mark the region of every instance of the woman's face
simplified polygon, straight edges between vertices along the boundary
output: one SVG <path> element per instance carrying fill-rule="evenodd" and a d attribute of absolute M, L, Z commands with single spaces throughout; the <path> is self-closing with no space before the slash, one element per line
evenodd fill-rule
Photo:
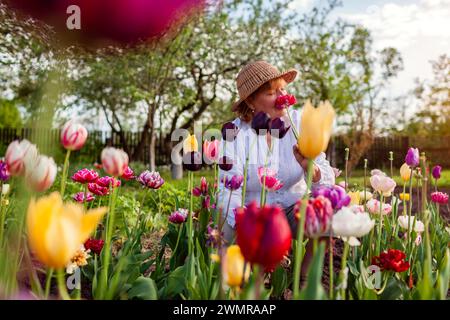
<path fill-rule="evenodd" d="M 284 79 L 280 79 L 280 80 L 273 82 L 270 87 L 264 90 L 260 90 L 255 94 L 253 98 L 249 98 L 248 102 L 253 110 L 254 109 L 255 114 L 259 112 L 264 112 L 268 114 L 272 118 L 282 117 L 286 114 L 286 110 L 283 108 L 281 110 L 275 107 L 275 102 L 277 97 L 288 94 L 285 88 L 287 84 Z"/>

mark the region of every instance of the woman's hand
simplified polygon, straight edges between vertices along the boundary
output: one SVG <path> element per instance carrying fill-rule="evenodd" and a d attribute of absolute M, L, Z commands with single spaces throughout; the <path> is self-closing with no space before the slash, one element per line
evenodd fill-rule
<path fill-rule="evenodd" d="M 308 159 L 303 156 L 300 152 L 297 146 L 298 145 L 293 145 L 293 152 L 295 157 L 297 161 L 303 169 L 305 173 L 306 171 L 307 173 Z M 316 165 L 314 163 L 313 168 L 313 172 L 312 181 L 315 183 L 320 181 L 321 177 L 321 173 L 320 168 Z"/>

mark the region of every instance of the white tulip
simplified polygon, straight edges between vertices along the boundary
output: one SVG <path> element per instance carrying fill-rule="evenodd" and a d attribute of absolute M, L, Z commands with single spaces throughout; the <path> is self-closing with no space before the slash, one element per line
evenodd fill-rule
<path fill-rule="evenodd" d="M 27 166 L 30 167 L 35 163 L 38 153 L 37 149 L 35 145 L 30 143 L 28 140 L 25 139 L 20 142 L 17 140 L 12 142 L 8 147 L 5 156 L 5 161 L 8 165 L 8 170 L 12 176 L 20 176 L 24 174 Z"/>
<path fill-rule="evenodd" d="M 401 228 L 407 230 L 410 228 L 412 229 L 414 221 L 414 216 L 411 216 L 411 220 L 410 225 L 409 227 L 409 216 L 405 215 L 403 215 L 398 217 L 398 223 Z M 423 222 L 419 221 L 421 220 L 417 220 L 415 221 L 414 230 L 415 232 L 420 233 L 424 231 L 425 230 Z"/>
<path fill-rule="evenodd" d="M 357 237 L 361 237 L 365 235 L 370 232 L 374 225 L 375 221 L 371 219 L 367 212 L 361 212 L 348 207 L 342 207 L 333 217 L 332 225 L 333 233 L 338 236 L 342 237 L 344 241 L 348 241 L 351 246 L 361 245 Z"/>

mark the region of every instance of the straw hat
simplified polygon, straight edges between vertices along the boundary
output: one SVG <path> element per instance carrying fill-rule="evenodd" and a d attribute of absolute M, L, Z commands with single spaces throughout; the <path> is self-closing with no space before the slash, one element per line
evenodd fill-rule
<path fill-rule="evenodd" d="M 237 88 L 240 99 L 232 105 L 232 111 L 236 111 L 241 103 L 246 99 L 262 85 L 268 81 L 276 78 L 283 77 L 287 83 L 293 82 L 298 72 L 296 69 L 290 69 L 281 73 L 278 69 L 267 62 L 262 60 L 249 63 L 241 69 L 236 79 Z"/>

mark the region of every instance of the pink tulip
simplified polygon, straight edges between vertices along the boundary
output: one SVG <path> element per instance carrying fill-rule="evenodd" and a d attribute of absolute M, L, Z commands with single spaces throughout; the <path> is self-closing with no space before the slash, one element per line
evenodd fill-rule
<path fill-rule="evenodd" d="M 440 204 L 444 204 L 448 203 L 449 195 L 445 193 L 441 192 L 434 192 L 431 194 L 431 198 L 432 202 L 434 202 Z"/>
<path fill-rule="evenodd" d="M 181 208 L 176 211 L 172 213 L 169 217 L 169 221 L 175 224 L 180 224 L 185 222 L 188 216 L 189 212 L 187 209 L 181 209 Z"/>
<path fill-rule="evenodd" d="M 122 176 L 120 177 L 123 179 L 129 181 L 127 180 L 131 180 L 135 178 L 133 170 L 128 166 L 127 167 L 124 172 Z"/>
<path fill-rule="evenodd" d="M 100 178 L 99 177 L 96 181 L 96 184 L 102 187 L 110 188 L 111 185 L 114 188 L 118 187 L 121 185 L 121 181 L 119 179 L 115 179 L 114 177 L 105 176 Z"/>
<path fill-rule="evenodd" d="M 98 179 L 99 175 L 98 174 L 95 170 L 90 170 L 86 168 L 85 168 L 76 172 L 71 178 L 74 181 L 83 184 L 94 182 Z"/>
<path fill-rule="evenodd" d="M 85 196 L 84 192 L 79 192 L 73 196 L 73 199 L 78 202 L 81 203 L 86 202 L 90 202 L 94 200 L 95 198 L 91 193 L 87 193 L 86 195 L 86 199 L 85 201 Z"/>
<path fill-rule="evenodd" d="M 115 177 L 119 177 L 123 175 L 125 171 L 128 166 L 129 159 L 127 154 L 123 150 L 110 147 L 104 148 L 101 154 L 101 158 L 103 166 L 105 172 Z"/>
<path fill-rule="evenodd" d="M 284 184 L 279 180 L 276 177 L 277 173 L 278 172 L 274 170 L 269 168 L 259 167 L 257 171 L 258 176 L 261 184 L 262 185 L 264 184 L 266 189 L 269 191 L 274 191 L 278 190 L 283 187 Z"/>
<path fill-rule="evenodd" d="M 57 172 L 57 168 L 55 163 L 53 159 L 42 155 L 37 157 L 36 161 L 33 166 L 26 168 L 26 180 L 32 189 L 37 192 L 41 192 L 45 191 L 51 187 L 55 179 Z"/>
<path fill-rule="evenodd" d="M 31 166 L 35 163 L 38 156 L 37 149 L 35 145 L 30 143 L 28 140 L 25 139 L 20 142 L 17 140 L 12 142 L 8 147 L 5 156 L 5 162 L 7 163 L 9 172 L 13 176 L 20 176 L 25 174 L 25 170 L 26 166 Z"/>
<path fill-rule="evenodd" d="M 206 161 L 205 162 L 209 164 L 214 163 L 218 163 L 219 157 L 219 140 L 209 141 L 206 140 L 203 145 L 203 150 L 204 156 Z"/>
<path fill-rule="evenodd" d="M 389 196 L 395 188 L 396 184 L 396 182 L 392 179 L 386 176 L 380 175 L 374 175 L 370 178 L 370 182 L 374 190 L 385 196 Z"/>
<path fill-rule="evenodd" d="M 369 213 L 374 214 L 379 214 L 380 212 L 380 201 L 379 201 L 375 199 L 370 199 L 366 204 L 367 210 L 368 208 Z M 391 205 L 384 203 L 383 202 L 382 209 L 382 215 L 387 215 L 391 213 L 392 209 Z"/>
<path fill-rule="evenodd" d="M 94 194 L 99 196 L 103 196 L 108 195 L 109 191 L 109 189 L 110 188 L 101 186 L 96 183 L 89 183 L 88 186 L 88 190 Z"/>
<path fill-rule="evenodd" d="M 80 124 L 73 122 L 75 121 L 69 120 L 63 127 L 61 131 L 61 143 L 65 149 L 74 151 L 81 149 L 84 145 L 87 139 L 88 133 L 85 127 Z"/>

